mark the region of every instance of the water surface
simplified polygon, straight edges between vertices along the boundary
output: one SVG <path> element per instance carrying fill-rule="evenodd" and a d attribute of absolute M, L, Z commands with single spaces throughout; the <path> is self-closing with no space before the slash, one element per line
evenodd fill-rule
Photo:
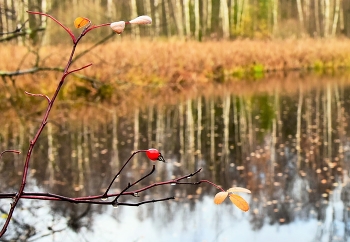
<path fill-rule="evenodd" d="M 117 107 L 89 110 L 96 116 L 82 116 L 49 122 L 34 152 L 26 191 L 37 191 L 54 193 L 70 197 L 101 194 L 118 170 L 134 150 L 156 148 L 161 151 L 168 163 L 156 163 L 156 172 L 142 182 L 139 187 L 191 173 L 202 166 L 203 171 L 189 181 L 208 179 L 226 188 L 241 186 L 252 190 L 252 195 L 244 195 L 252 208 L 245 214 L 227 200 L 219 207 L 212 202 L 217 190 L 207 184 L 192 186 L 179 185 L 158 187 L 142 194 L 140 198 L 124 198 L 123 201 L 136 202 L 147 199 L 175 196 L 176 200 L 144 205 L 137 207 L 118 207 L 29 200 L 21 200 L 4 239 L 36 241 L 245 241 L 348 241 L 350 230 L 349 216 L 350 198 L 349 180 L 350 148 L 349 136 L 350 88 L 342 78 L 327 78 L 312 86 L 306 80 L 296 80 L 291 89 L 272 85 L 263 91 L 255 91 L 238 94 L 230 89 L 220 88 L 227 91 L 201 93 L 167 103 L 143 103 L 129 108 L 127 115 L 119 116 Z M 14 121 L 2 123 L 1 139 L 1 149 L 14 148 L 25 151 L 29 140 L 39 124 L 37 117 L 21 124 Z M 7 154 L 0 164 L 0 187 L 2 192 L 16 192 L 20 183 L 25 152 L 18 156 Z M 120 192 L 129 182 L 133 182 L 151 170 L 153 163 L 139 153 L 113 185 L 112 191 Z M 2 199 L 0 205 L 3 221 L 11 200 Z M 264 84 L 251 82 L 245 85 L 253 87 Z"/>

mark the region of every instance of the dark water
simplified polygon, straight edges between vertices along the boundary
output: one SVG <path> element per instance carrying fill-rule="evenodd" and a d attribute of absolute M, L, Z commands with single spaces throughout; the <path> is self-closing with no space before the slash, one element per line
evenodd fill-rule
<path fill-rule="evenodd" d="M 101 194 L 118 170 L 133 151 L 138 149 L 159 148 L 168 163 L 156 163 L 156 173 L 141 183 L 139 187 L 191 173 L 201 166 L 204 170 L 190 181 L 208 179 L 227 189 L 234 186 L 246 187 L 252 191 L 252 195 L 242 195 L 249 202 L 251 209 L 245 214 L 227 200 L 219 206 L 212 202 L 217 190 L 207 184 L 195 186 L 171 185 L 154 188 L 139 198 L 125 198 L 124 201 L 135 202 L 145 199 L 175 196 L 177 200 L 132 207 L 119 207 L 40 201 L 22 199 L 4 239 L 36 241 L 219 241 L 348 241 L 350 236 L 350 185 L 349 181 L 350 149 L 349 115 L 350 111 L 350 87 L 332 80 L 310 88 L 299 82 L 293 92 L 277 90 L 268 93 L 260 92 L 253 95 L 240 95 L 229 93 L 214 96 L 206 95 L 167 105 L 153 105 L 128 111 L 130 115 L 118 117 L 118 110 L 112 108 L 94 111 L 101 122 L 91 118 L 77 117 L 72 120 L 49 123 L 35 150 L 31 165 L 26 191 L 37 191 L 54 193 L 70 197 Z M 0 163 L 0 187 L 3 192 L 16 192 L 20 183 L 24 154 L 17 156 L 8 153 Z M 2 149 L 15 148 L 25 151 L 31 134 L 36 130 L 38 123 L 30 122 L 23 126 L 12 124 L 0 124 L 4 127 L 0 137 Z M 152 169 L 152 163 L 140 153 L 123 172 L 111 190 L 119 193 L 128 183 L 138 179 Z M 0 204 L 2 223 L 11 201 L 3 199 Z"/>

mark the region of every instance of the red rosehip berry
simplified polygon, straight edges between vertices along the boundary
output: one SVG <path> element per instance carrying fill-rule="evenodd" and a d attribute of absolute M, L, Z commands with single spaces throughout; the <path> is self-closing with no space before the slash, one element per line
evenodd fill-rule
<path fill-rule="evenodd" d="M 151 148 L 152 149 L 148 149 L 146 152 L 147 157 L 151 160 L 154 161 L 158 160 L 161 161 L 165 162 L 164 158 L 161 154 L 157 149 Z"/>

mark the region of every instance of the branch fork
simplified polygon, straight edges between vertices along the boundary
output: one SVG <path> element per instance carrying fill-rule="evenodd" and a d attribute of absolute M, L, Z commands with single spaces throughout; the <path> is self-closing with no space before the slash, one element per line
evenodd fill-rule
<path fill-rule="evenodd" d="M 12 217 L 15 209 L 20 199 L 29 199 L 44 200 L 76 203 L 74 204 L 82 203 L 118 206 L 139 206 L 144 204 L 165 201 L 175 199 L 174 196 L 167 197 L 159 199 L 146 200 L 136 203 L 121 202 L 117 201 L 123 196 L 130 196 L 139 197 L 139 194 L 156 186 L 173 185 L 197 185 L 203 183 L 207 183 L 222 191 L 220 195 L 220 203 L 222 197 L 227 193 L 231 200 L 235 197 L 241 204 L 242 201 L 231 193 L 235 190 L 230 189 L 226 192 L 219 186 L 207 180 L 200 180 L 196 182 L 183 182 L 183 180 L 197 175 L 201 170 L 201 168 L 192 173 L 173 179 L 165 181 L 153 183 L 138 189 L 129 190 L 154 173 L 157 167 L 153 165 L 151 170 L 145 175 L 133 182 L 129 182 L 127 186 L 119 193 L 114 193 L 110 194 L 109 192 L 117 177 L 121 175 L 126 166 L 135 155 L 139 153 L 145 153 L 150 160 L 154 162 L 160 161 L 165 162 L 164 158 L 160 152 L 156 149 L 140 150 L 134 151 L 128 159 L 112 179 L 105 191 L 102 195 L 95 195 L 91 196 L 70 198 L 56 194 L 35 192 L 23 192 L 27 182 L 27 177 L 32 153 L 39 137 L 47 124 L 50 113 L 57 97 L 68 75 L 89 67 L 93 64 L 90 63 L 78 68 L 70 70 L 76 48 L 80 40 L 89 32 L 97 28 L 106 26 L 110 26 L 113 30 L 119 34 L 123 32 L 126 24 L 149 24 L 153 21 L 147 16 L 140 16 L 132 20 L 126 22 L 122 21 L 96 25 L 92 25 L 90 19 L 79 17 L 74 21 L 75 27 L 79 28 L 84 27 L 80 35 L 76 37 L 70 29 L 52 16 L 46 13 L 27 11 L 30 14 L 42 15 L 51 19 L 64 29 L 68 33 L 72 40 L 73 44 L 72 49 L 65 68 L 64 69 L 60 80 L 54 93 L 51 98 L 43 94 L 36 94 L 25 91 L 26 95 L 43 98 L 48 102 L 48 104 L 39 127 L 33 138 L 29 143 L 29 147 L 26 154 L 23 169 L 21 185 L 17 193 L 0 193 L 0 199 L 12 199 L 11 206 L 0 233 L 0 238 L 5 234 Z M 12 153 L 19 154 L 21 151 L 9 149 L 0 153 L 0 160 L 5 153 Z M 109 202 L 107 198 L 114 198 Z M 238 191 L 245 191 L 239 188 Z"/>

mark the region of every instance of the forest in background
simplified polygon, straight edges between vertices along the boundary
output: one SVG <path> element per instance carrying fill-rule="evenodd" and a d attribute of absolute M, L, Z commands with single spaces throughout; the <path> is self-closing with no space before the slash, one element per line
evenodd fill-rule
<path fill-rule="evenodd" d="M 46 37 L 46 43 L 55 44 L 56 26 L 51 26 L 45 17 L 28 16 L 26 10 L 46 12 L 67 23 L 72 23 L 75 17 L 80 16 L 89 17 L 95 24 L 123 20 L 129 20 L 139 15 L 150 15 L 153 20 L 152 28 L 136 27 L 129 32 L 133 36 L 170 37 L 174 36 L 181 38 L 201 40 L 212 39 L 234 39 L 239 37 L 258 38 L 320 37 L 350 36 L 350 0 L 202 0 L 132 0 L 128 1 L 120 0 L 86 0 L 82 1 L 50 0 L 24 0 L 20 1 L 8 0 L 0 0 L 0 32 L 4 33 L 14 31 L 18 25 L 29 19 L 28 25 L 24 30 L 34 36 L 37 30 L 49 28 L 50 30 Z"/>
<path fill-rule="evenodd" d="M 139 15 L 148 14 L 153 18 L 152 26 L 127 26 L 122 35 L 115 34 L 109 27 L 96 29 L 88 34 L 77 50 L 77 58 L 73 60 L 77 66 L 92 62 L 93 66 L 73 75 L 74 81 L 66 84 L 60 97 L 68 100 L 109 103 L 115 105 L 135 93 L 133 100 L 141 99 L 149 94 L 153 98 L 158 95 L 165 101 L 164 97 L 173 94 L 178 98 L 184 93 L 202 91 L 211 84 L 217 88 L 218 84 L 231 85 L 240 90 L 238 81 L 248 80 L 248 87 L 250 81 L 268 82 L 271 78 L 285 81 L 291 73 L 297 73 L 298 78 L 302 79 L 310 73 L 319 77 L 341 75 L 348 76 L 350 64 L 350 42 L 347 37 L 346 24 L 347 1 L 310 0 L 294 1 L 231 0 L 211 1 L 185 0 L 177 1 L 173 0 L 123 1 L 102 0 L 68 1 L 46 0 L 26 1 L 0 0 L 0 32 L 7 33 L 0 35 L 0 51 L 2 60 L 0 66 L 1 87 L 0 102 L 32 107 L 23 97 L 23 90 L 38 93 L 53 92 L 56 84 L 47 80 L 57 80 L 67 57 L 71 40 L 57 24 L 46 17 L 26 14 L 27 9 L 49 13 L 78 35 L 80 29 L 74 29 L 73 22 L 78 15 L 89 18 L 93 24 L 98 24 L 121 20 L 130 20 Z M 23 28 L 16 25 L 23 23 Z M 9 107 L 1 107 L 7 111 Z"/>

